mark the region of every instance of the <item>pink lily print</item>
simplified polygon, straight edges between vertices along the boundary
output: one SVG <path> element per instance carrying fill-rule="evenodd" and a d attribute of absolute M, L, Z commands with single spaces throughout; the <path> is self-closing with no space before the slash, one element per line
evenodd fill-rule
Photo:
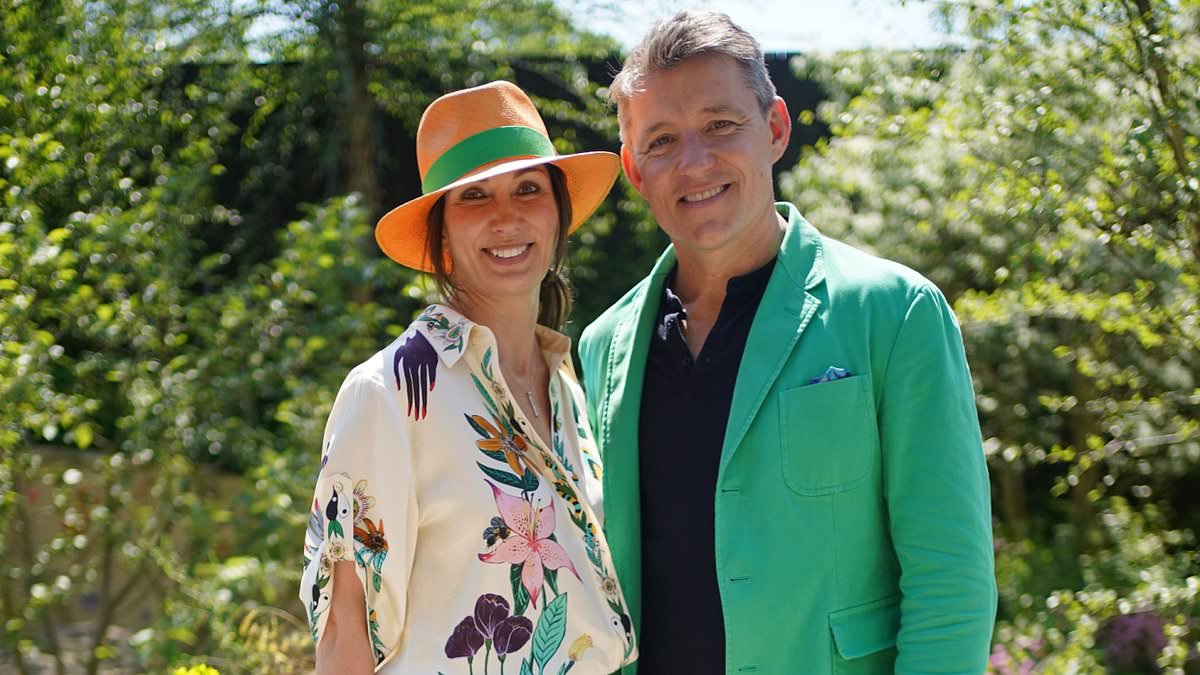
<path fill-rule="evenodd" d="M 556 526 L 556 518 L 553 500 L 547 506 L 535 510 L 531 501 L 505 494 L 489 481 L 485 481 L 491 487 L 499 513 L 511 533 L 491 552 L 478 554 L 481 561 L 494 564 L 522 564 L 521 583 L 529 594 L 531 604 L 535 607 L 545 579 L 545 569 L 554 570 L 566 567 L 578 578 L 580 578 L 566 552 L 557 542 L 550 538 Z"/>

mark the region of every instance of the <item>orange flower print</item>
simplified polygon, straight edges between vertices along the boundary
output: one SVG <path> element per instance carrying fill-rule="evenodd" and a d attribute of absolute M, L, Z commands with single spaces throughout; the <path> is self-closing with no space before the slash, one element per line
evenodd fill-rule
<path fill-rule="evenodd" d="M 359 545 L 355 551 L 355 559 L 360 566 L 373 572 L 372 583 L 376 592 L 380 590 L 382 579 L 382 568 L 388 552 L 388 545 L 384 531 L 384 525 L 381 519 L 377 525 L 369 518 L 363 517 L 361 525 L 354 526 L 354 539 Z"/>
<path fill-rule="evenodd" d="M 525 439 L 520 435 L 510 435 L 500 430 L 494 425 L 479 415 L 469 415 L 471 420 L 476 428 L 487 433 L 488 437 L 476 441 L 477 446 L 481 451 L 503 453 L 504 460 L 517 477 L 523 476 L 525 472 L 523 454 L 527 447 Z"/>
<path fill-rule="evenodd" d="M 388 544 L 385 537 L 383 527 L 383 522 L 381 519 L 377 528 L 370 518 L 362 518 L 362 526 L 355 526 L 354 531 L 355 540 L 361 544 L 369 551 L 373 554 L 386 554 L 388 550 Z"/>

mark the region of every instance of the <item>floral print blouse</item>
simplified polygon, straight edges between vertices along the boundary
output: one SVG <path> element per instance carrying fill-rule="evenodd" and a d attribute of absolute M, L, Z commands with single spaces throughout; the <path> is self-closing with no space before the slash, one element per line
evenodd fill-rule
<path fill-rule="evenodd" d="M 601 465 L 584 414 L 584 398 L 569 360 L 569 338 L 540 326 L 536 334 L 550 369 L 551 439 L 540 441 L 502 378 L 493 333 L 443 305 L 432 305 L 392 344 L 352 371 L 340 389 L 325 429 L 324 449 L 305 540 L 305 560 L 300 592 L 316 644 L 324 633 L 335 561 L 352 561 L 365 592 L 368 630 L 378 673 L 509 673 L 516 675 L 608 674 L 637 658 L 630 620 L 601 528 Z"/>

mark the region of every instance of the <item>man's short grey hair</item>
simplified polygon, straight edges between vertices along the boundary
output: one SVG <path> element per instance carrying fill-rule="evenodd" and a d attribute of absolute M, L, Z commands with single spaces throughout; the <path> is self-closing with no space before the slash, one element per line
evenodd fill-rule
<path fill-rule="evenodd" d="M 762 111 L 768 110 L 776 96 L 776 90 L 768 75 L 762 50 L 757 40 L 723 13 L 703 10 L 683 10 L 670 18 L 657 22 L 628 55 L 621 71 L 617 74 L 609 88 L 608 99 L 619 108 L 639 91 L 640 80 L 646 75 L 673 67 L 692 57 L 704 54 L 720 54 L 734 59 L 742 69 L 747 83 L 753 92 Z"/>

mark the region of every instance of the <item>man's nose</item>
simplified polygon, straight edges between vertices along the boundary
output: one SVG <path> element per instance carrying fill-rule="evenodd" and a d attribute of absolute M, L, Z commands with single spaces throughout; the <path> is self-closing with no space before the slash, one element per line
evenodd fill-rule
<path fill-rule="evenodd" d="M 700 138 L 686 136 L 680 139 L 678 169 L 680 173 L 690 174 L 709 169 L 713 163 L 711 148 Z"/>

